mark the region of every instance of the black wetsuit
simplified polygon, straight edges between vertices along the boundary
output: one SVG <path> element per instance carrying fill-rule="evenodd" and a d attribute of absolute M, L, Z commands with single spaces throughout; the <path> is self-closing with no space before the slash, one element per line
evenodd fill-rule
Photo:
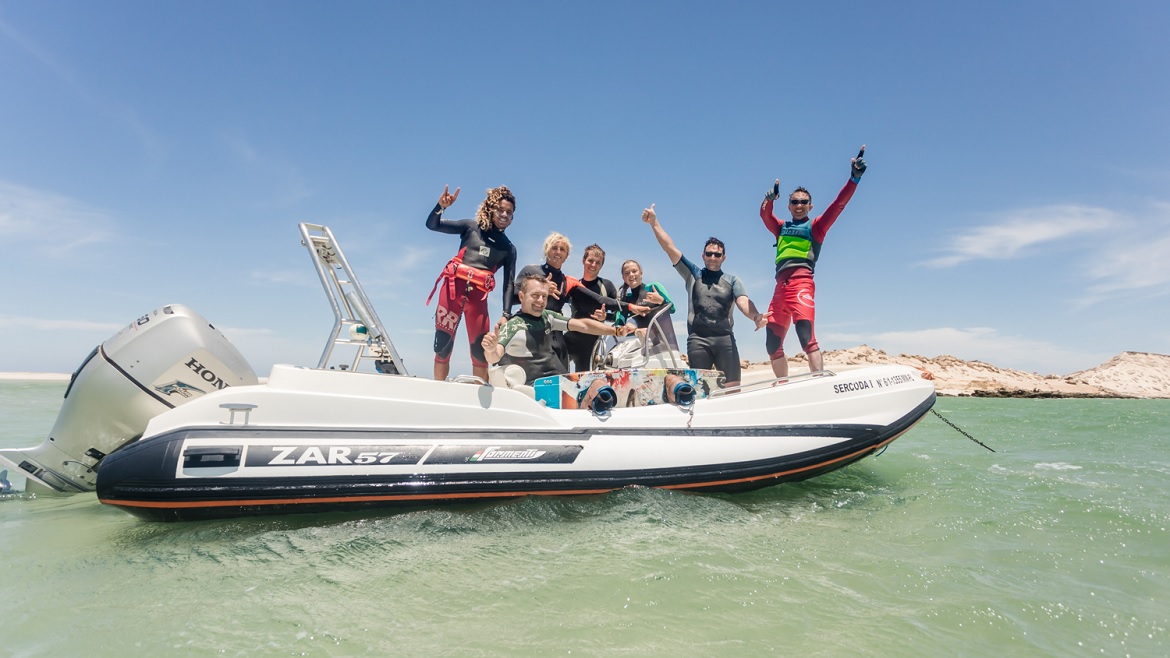
<path fill-rule="evenodd" d="M 572 318 L 592 319 L 594 313 L 600 308 L 606 308 L 605 321 L 612 322 L 623 304 L 617 300 L 617 290 L 612 281 L 599 277 L 592 280 L 575 280 L 570 277 L 570 281 L 576 281 L 577 285 L 570 284 L 568 297 L 572 306 Z M 570 331 L 565 333 L 565 341 L 573 369 L 578 372 L 591 370 L 592 366 L 590 361 L 598 336 L 580 332 Z"/>
<path fill-rule="evenodd" d="M 638 328 L 646 329 L 655 315 L 665 308 L 671 309 L 659 318 L 658 325 L 661 329 L 672 351 L 678 351 L 678 345 L 672 322 L 669 317 L 674 311 L 674 305 L 664 287 L 658 283 L 652 282 L 642 284 L 633 288 L 623 285 L 619 294 L 620 300 L 627 305 L 632 304 L 650 307 L 650 312 L 643 316 L 630 316 L 629 319 L 633 321 Z M 651 305 L 646 300 L 646 296 L 652 291 L 658 293 L 664 300 L 661 304 Z"/>
<path fill-rule="evenodd" d="M 674 267 L 686 283 L 690 300 L 688 319 L 688 339 L 687 343 L 688 363 L 692 368 L 703 369 L 715 368 L 723 372 L 728 382 L 740 382 L 741 364 L 733 330 L 732 314 L 737 299 L 741 296 L 746 296 L 745 288 L 738 278 L 728 273 L 700 268 L 683 255 Z"/>
<path fill-rule="evenodd" d="M 452 220 L 442 219 L 443 208 L 437 204 L 426 219 L 426 227 L 436 232 L 461 235 L 460 249 L 454 260 L 460 261 L 462 265 L 492 273 L 503 267 L 502 295 L 504 312 L 509 313 L 514 293 L 514 275 L 516 259 L 516 249 L 504 232 L 494 226 L 484 231 L 474 219 Z M 434 346 L 437 361 L 445 362 L 450 359 L 454 336 L 461 317 L 466 314 L 472 364 L 478 366 L 486 366 L 481 343 L 483 337 L 491 328 L 487 310 L 486 294 L 452 278 L 444 278 L 442 284 L 436 316 L 436 328 Z"/>

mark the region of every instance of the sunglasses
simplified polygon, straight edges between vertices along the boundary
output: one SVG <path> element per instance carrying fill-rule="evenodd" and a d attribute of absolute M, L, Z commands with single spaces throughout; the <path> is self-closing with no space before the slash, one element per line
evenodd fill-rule
<path fill-rule="evenodd" d="M 794 205 L 799 206 L 808 205 L 812 202 L 808 199 L 790 199 L 789 205 Z"/>
<path fill-rule="evenodd" d="M 716 258 L 723 257 L 724 254 L 720 252 L 705 251 L 704 254 L 707 257 L 711 257 Z"/>

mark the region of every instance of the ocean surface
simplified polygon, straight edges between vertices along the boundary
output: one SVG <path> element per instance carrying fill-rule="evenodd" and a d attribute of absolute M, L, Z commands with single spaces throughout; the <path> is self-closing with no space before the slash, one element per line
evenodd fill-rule
<path fill-rule="evenodd" d="M 588 498 L 533 498 L 495 504 L 400 513 L 311 515 L 173 524 L 148 523 L 98 503 L 92 494 L 62 498 L 14 496 L 0 500 L 0 656 L 910 656 L 1168 656 L 1170 648 L 1170 401 L 940 398 L 936 410 L 998 452 L 990 453 L 931 415 L 881 454 L 812 481 L 737 495 L 701 495 L 635 488 Z M 0 448 L 40 444 L 56 417 L 65 383 L 0 381 Z"/>

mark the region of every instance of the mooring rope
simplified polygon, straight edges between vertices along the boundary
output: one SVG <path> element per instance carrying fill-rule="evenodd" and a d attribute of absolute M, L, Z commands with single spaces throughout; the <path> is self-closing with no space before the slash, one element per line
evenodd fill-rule
<path fill-rule="evenodd" d="M 996 452 L 996 451 L 980 441 L 976 439 L 970 434 L 959 427 L 954 423 L 940 414 L 937 410 L 931 408 L 932 413 L 948 425 L 972 441 L 992 452 Z"/>

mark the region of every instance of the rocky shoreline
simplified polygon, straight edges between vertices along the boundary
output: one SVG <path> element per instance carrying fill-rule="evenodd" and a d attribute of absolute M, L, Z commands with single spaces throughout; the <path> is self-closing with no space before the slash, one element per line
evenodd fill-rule
<path fill-rule="evenodd" d="M 904 364 L 925 372 L 932 376 L 939 395 L 1006 398 L 1117 398 L 1170 399 L 1170 355 L 1139 352 L 1124 352 L 1097 367 L 1064 375 L 1042 375 L 998 367 L 981 361 L 966 361 L 947 355 L 930 358 L 916 355 L 891 355 L 864 344 L 853 348 L 823 352 L 827 370 L 841 370 L 873 364 Z M 69 373 L 0 373 L 0 380 L 68 381 Z M 769 363 L 745 363 L 744 382 L 767 379 L 771 373 Z M 791 373 L 796 374 L 807 369 L 807 361 L 802 353 L 789 358 Z"/>
<path fill-rule="evenodd" d="M 916 355 L 892 355 L 865 345 L 851 348 L 824 352 L 825 367 L 829 370 L 841 370 L 866 365 L 895 363 L 913 367 L 932 375 L 939 395 L 956 396 L 1011 398 L 1122 398 L 1163 399 L 1170 398 L 1170 355 L 1139 352 L 1123 352 L 1097 367 L 1064 375 L 1043 375 L 998 367 L 981 361 L 966 361 L 947 355 L 930 358 Z M 793 373 L 807 367 L 804 354 L 789 358 Z M 750 364 L 749 370 L 766 369 L 768 364 Z"/>

